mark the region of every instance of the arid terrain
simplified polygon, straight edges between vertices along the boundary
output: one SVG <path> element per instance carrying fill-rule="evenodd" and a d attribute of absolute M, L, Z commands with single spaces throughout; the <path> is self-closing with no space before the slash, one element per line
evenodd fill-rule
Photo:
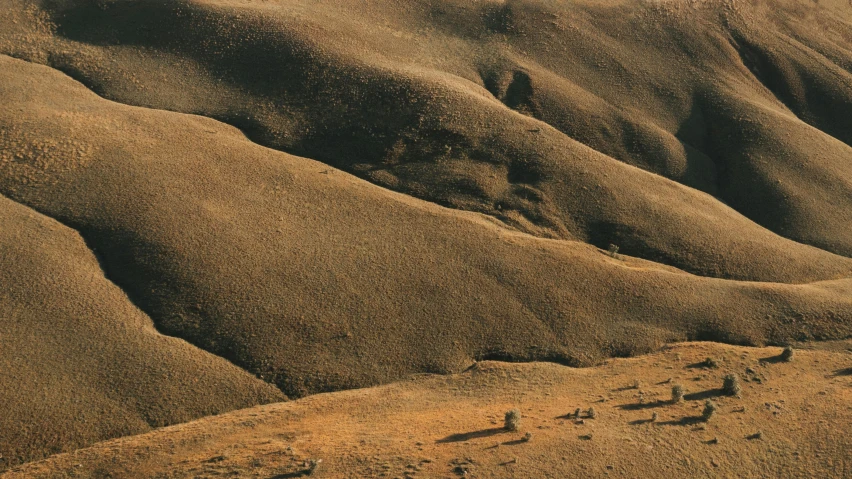
<path fill-rule="evenodd" d="M 849 351 L 797 351 L 792 363 L 779 360 L 780 348 L 746 348 L 707 343 L 686 343 L 641 358 L 611 360 L 600 366 L 576 369 L 545 363 L 518 364 L 484 361 L 457 375 L 421 375 L 385 386 L 315 395 L 300 400 L 255 407 L 158 430 L 143 435 L 109 441 L 12 470 L 5 477 L 138 477 L 161 478 L 218 477 L 284 478 L 306 477 L 312 460 L 317 464 L 311 477 L 386 477 L 390 478 L 475 477 L 848 477 L 852 472 L 848 451 L 852 440 L 844 431 L 852 421 L 852 371 Z M 728 397 L 720 390 L 724 374 L 735 372 L 743 378 L 741 397 Z M 522 413 L 518 432 L 503 431 L 503 412 L 515 408 Z M 715 401 L 719 410 L 707 423 L 700 418 L 706 399 Z M 683 403 L 671 404 L 671 387 L 680 384 L 685 390 Z M 708 356 L 718 363 L 716 369 L 702 366 Z M 573 415 L 576 408 L 582 409 L 579 420 Z M 595 418 L 588 417 L 588 408 L 594 408 Z"/>
<path fill-rule="evenodd" d="M 842 477 L 852 475 L 849 447 L 852 302 L 852 3 L 837 0 L 0 0 L 0 475 L 48 477 L 387 477 Z M 743 383 L 739 398 L 720 391 L 723 376 L 736 373 Z M 503 431 L 503 414 L 516 407 L 522 414 L 521 430 Z M 687 389 L 683 402 L 667 403 L 675 382 Z M 707 398 L 719 406 L 711 421 L 699 419 Z M 780 360 L 781 345 L 795 345 L 794 361 Z M 567 416 L 593 406 L 596 418 Z"/>

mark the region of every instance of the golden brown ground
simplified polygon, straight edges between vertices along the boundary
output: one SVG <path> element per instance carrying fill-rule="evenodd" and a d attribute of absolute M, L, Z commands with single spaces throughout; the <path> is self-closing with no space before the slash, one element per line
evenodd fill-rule
<path fill-rule="evenodd" d="M 33 477 L 240 477 L 273 478 L 298 477 L 307 460 L 322 460 L 312 477 L 326 478 L 343 477 L 516 477 L 847 477 L 852 471 L 852 439 L 844 432 L 852 423 L 851 356 L 848 351 L 796 351 L 793 363 L 776 362 L 780 348 L 745 348 L 706 343 L 684 343 L 641 358 L 611 360 L 596 368 L 576 369 L 546 363 L 514 364 L 485 361 L 466 372 L 448 376 L 426 375 L 380 387 L 317 395 L 291 402 L 257 407 L 112 441 L 12 470 L 3 479 Z M 719 396 L 723 375 L 736 371 L 743 379 L 741 398 Z M 517 407 L 523 415 L 519 432 L 501 431 L 503 412 Z M 719 413 L 706 423 L 697 420 L 706 397 L 719 405 Z M 677 382 L 686 388 L 686 401 L 677 405 L 668 404 L 671 386 Z M 579 422 L 564 415 L 593 406 L 598 417 Z M 695 366 L 708 356 L 719 361 L 717 370 Z M 533 435 L 527 443 L 520 440 L 527 431 Z M 654 411 L 658 414 L 657 422 L 649 422 Z"/>
<path fill-rule="evenodd" d="M 543 361 L 590 367 L 608 358 L 641 355 L 684 340 L 758 346 L 852 338 L 852 12 L 846 0 L 641 1 L 447 0 L 0 0 L 0 385 L 0 469 L 111 439 L 214 414 L 312 394 L 381 385 L 422 373 L 455 374 L 482 360 Z M 620 247 L 619 255 L 606 254 L 611 243 Z"/>

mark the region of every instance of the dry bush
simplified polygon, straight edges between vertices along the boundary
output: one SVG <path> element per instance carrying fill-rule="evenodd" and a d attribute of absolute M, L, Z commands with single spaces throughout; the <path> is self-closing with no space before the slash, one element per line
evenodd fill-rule
<path fill-rule="evenodd" d="M 717 406 L 712 401 L 708 400 L 705 402 L 705 406 L 702 412 L 702 418 L 705 422 L 710 420 L 713 417 L 717 410 Z"/>
<path fill-rule="evenodd" d="M 684 389 L 682 385 L 678 384 L 672 386 L 671 395 L 672 399 L 672 403 L 679 403 L 683 401 L 684 397 Z"/>
<path fill-rule="evenodd" d="M 520 427 L 521 415 L 519 409 L 513 409 L 505 413 L 504 422 L 504 428 L 509 431 L 517 431 Z"/>
<path fill-rule="evenodd" d="M 739 396 L 741 390 L 741 386 L 739 378 L 736 374 L 729 374 L 724 377 L 723 390 L 726 395 L 733 396 Z"/>

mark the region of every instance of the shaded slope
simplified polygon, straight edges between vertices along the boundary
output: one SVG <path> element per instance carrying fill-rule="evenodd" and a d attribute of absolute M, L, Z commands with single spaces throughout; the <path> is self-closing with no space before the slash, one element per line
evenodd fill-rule
<path fill-rule="evenodd" d="M 476 358 L 543 359 L 584 366 L 611 355 L 631 355 L 655 349 L 665 342 L 693 338 L 743 343 L 845 337 L 852 333 L 852 281 L 847 279 L 800 285 L 737 282 L 699 277 L 639 259 L 616 260 L 581 242 L 538 239 L 509 230 L 488 217 L 445 209 L 384 190 L 316 162 L 267 149 L 247 141 L 239 131 L 205 118 L 125 106 L 101 99 L 71 79 L 45 67 L 3 57 L 0 93 L 10 108 L 0 121 L 8 137 L 0 191 L 76 228 L 99 254 L 109 275 L 163 330 L 237 363 L 294 396 L 386 382 L 414 372 L 450 372 L 465 368 Z M 777 245 L 792 248 L 788 257 L 818 265 L 845 267 L 848 260 L 774 237 Z M 64 141 L 44 146 L 55 137 Z"/>
<path fill-rule="evenodd" d="M 852 222 L 847 113 L 852 91 L 845 55 L 851 41 L 843 34 L 821 35 L 827 22 L 840 32 L 847 11 L 795 1 L 747 2 L 575 3 L 520 1 L 478 3 L 448 0 L 440 2 L 264 2 L 180 1 L 89 2 L 49 1 L 4 28 L 1 50 L 61 68 L 106 97 L 125 103 L 206 115 L 239 127 L 259 143 L 341 167 L 378 184 L 448 206 L 488 213 L 539 236 L 581 239 L 600 247 L 619 243 L 622 251 L 704 275 L 747 280 L 802 282 L 838 277 L 803 257 L 720 204 L 720 200 L 762 226 L 788 238 L 849 256 L 852 244 L 844 226 Z M 715 196 L 711 198 L 629 167 L 624 162 Z M 20 4 L 7 0 L 12 11 L 25 12 Z"/>
<path fill-rule="evenodd" d="M 673 477 L 847 477 L 852 472 L 852 439 L 845 433 L 852 424 L 848 352 L 798 351 L 793 363 L 764 362 L 760 359 L 777 357 L 780 348 L 752 349 L 705 343 L 680 344 L 664 352 L 629 360 L 614 360 L 593 368 L 576 370 L 549 364 L 512 364 L 483 362 L 462 374 L 445 377 L 426 376 L 381 387 L 314 396 L 296 401 L 259 407 L 105 443 L 29 465 L 1 476 L 5 479 L 101 475 L 132 478 L 165 477 L 178 478 L 232 476 L 263 479 L 301 477 L 308 459 L 322 460 L 313 478 L 386 477 L 428 478 L 467 477 L 510 478 L 658 477 L 661 470 Z M 743 377 L 741 398 L 716 396 L 723 375 L 733 372 Z M 523 414 L 519 432 L 502 431 L 503 414 L 514 407 Z M 708 395 L 719 405 L 718 413 L 707 424 L 696 421 Z M 668 403 L 673 382 L 686 388 L 686 400 L 678 405 Z M 595 407 L 597 418 L 575 421 L 573 409 Z M 709 356 L 719 361 L 720 369 L 711 370 L 689 367 Z M 629 387 L 638 379 L 641 390 Z M 530 441 L 519 440 L 529 431 Z"/>
<path fill-rule="evenodd" d="M 157 334 L 150 319 L 135 308 L 121 291 L 103 277 L 96 259 L 73 230 L 0 196 L 0 385 L 0 404 L 4 405 L 0 420 L 0 468 L 85 446 L 112 437 L 141 433 L 156 427 L 183 422 L 203 416 L 285 399 L 280 392 L 225 361 L 179 340 Z"/>

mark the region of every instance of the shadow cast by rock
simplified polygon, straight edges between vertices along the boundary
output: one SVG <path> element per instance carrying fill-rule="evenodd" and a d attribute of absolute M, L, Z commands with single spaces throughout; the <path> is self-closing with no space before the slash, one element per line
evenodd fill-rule
<path fill-rule="evenodd" d="M 632 421 L 631 421 L 627 424 L 632 425 L 639 425 L 652 423 L 656 422 L 652 419 L 640 419 Z"/>
<path fill-rule="evenodd" d="M 764 364 L 775 364 L 779 363 L 786 362 L 782 355 L 775 355 L 777 356 L 773 356 L 761 358 L 758 359 L 759 363 Z"/>
<path fill-rule="evenodd" d="M 613 392 L 622 392 L 632 390 L 638 390 L 639 388 L 634 385 L 629 385 L 610 390 Z"/>
<path fill-rule="evenodd" d="M 848 368 L 844 368 L 836 370 L 830 375 L 828 377 L 852 376 L 852 367 Z"/>
<path fill-rule="evenodd" d="M 695 400 L 704 400 L 717 397 L 724 396 L 726 395 L 722 388 L 715 388 L 717 389 L 712 389 L 694 393 L 684 395 L 684 400 L 692 401 Z"/>
<path fill-rule="evenodd" d="M 312 475 L 313 471 L 309 469 L 303 469 L 298 471 L 272 476 L 268 479 L 288 479 L 306 477 Z"/>
<path fill-rule="evenodd" d="M 680 426 L 684 426 L 700 424 L 706 423 L 705 422 L 704 418 L 700 416 L 687 416 L 678 420 L 674 420 L 658 422 L 656 423 L 662 425 Z"/>
<path fill-rule="evenodd" d="M 709 363 L 705 360 L 698 362 L 689 364 L 684 367 L 690 369 L 718 369 L 718 364 L 714 363 Z"/>
<path fill-rule="evenodd" d="M 507 446 L 511 446 L 523 444 L 530 442 L 528 441 L 530 440 L 521 438 L 521 439 L 514 440 L 508 441 L 501 443 L 501 445 Z"/>
<path fill-rule="evenodd" d="M 649 409 L 661 407 L 671 404 L 671 402 L 659 400 L 654 401 L 646 403 L 635 403 L 620 405 L 616 407 L 620 409 L 632 411 Z"/>
<path fill-rule="evenodd" d="M 476 431 L 453 434 L 444 438 L 437 440 L 436 443 L 441 444 L 445 443 L 460 442 L 475 439 L 488 437 L 507 432 L 506 428 L 501 428 L 492 428 Z"/>

